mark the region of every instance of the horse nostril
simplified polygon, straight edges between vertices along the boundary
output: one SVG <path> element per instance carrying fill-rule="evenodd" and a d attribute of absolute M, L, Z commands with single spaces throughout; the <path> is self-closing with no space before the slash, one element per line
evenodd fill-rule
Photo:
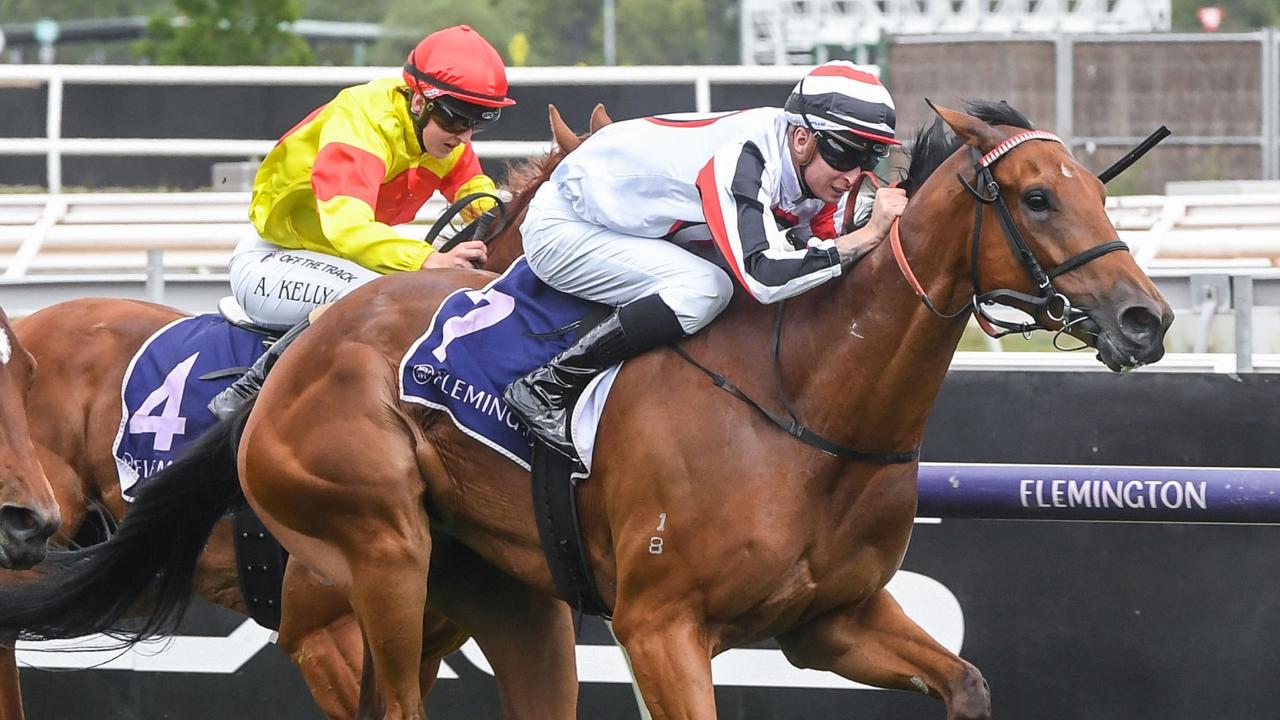
<path fill-rule="evenodd" d="M 46 538 L 57 530 L 58 523 L 51 523 L 42 515 L 28 508 L 16 505 L 6 505 L 0 508 L 0 527 L 11 540 L 19 542 L 24 542 L 29 540 Z"/>
<path fill-rule="evenodd" d="M 1121 313 L 1119 320 L 1120 329 L 1125 339 L 1136 346 L 1144 348 L 1161 341 L 1163 326 L 1161 317 L 1150 309 L 1141 305 L 1129 307 Z"/>

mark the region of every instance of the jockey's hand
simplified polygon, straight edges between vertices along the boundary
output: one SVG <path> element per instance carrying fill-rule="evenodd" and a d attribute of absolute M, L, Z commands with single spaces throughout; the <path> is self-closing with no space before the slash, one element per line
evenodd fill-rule
<path fill-rule="evenodd" d="M 867 225 L 881 240 L 888 237 L 893 221 L 900 217 L 905 210 L 908 201 L 905 189 L 882 187 L 876 191 L 872 207 L 871 215 Z"/>
<path fill-rule="evenodd" d="M 461 243 L 447 253 L 436 252 L 429 255 L 422 265 L 422 269 L 448 268 L 467 268 L 479 267 L 487 261 L 487 248 L 483 242 L 474 240 Z"/>
<path fill-rule="evenodd" d="M 492 198 L 486 197 L 482 197 L 470 203 L 461 210 L 460 214 L 464 222 L 468 224 L 475 222 L 481 215 L 496 207 L 496 203 Z"/>
<path fill-rule="evenodd" d="M 901 216 L 907 204 L 907 197 L 905 191 L 899 188 L 880 188 L 876 192 L 869 221 L 861 228 L 845 235 L 836 238 L 836 244 L 843 265 L 849 266 L 856 262 L 886 239 L 894 220 Z"/>

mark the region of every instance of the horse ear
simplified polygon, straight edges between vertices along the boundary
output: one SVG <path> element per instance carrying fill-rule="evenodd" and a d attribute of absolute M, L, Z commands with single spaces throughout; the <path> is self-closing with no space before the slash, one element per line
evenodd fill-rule
<path fill-rule="evenodd" d="M 591 133 L 593 134 L 608 125 L 612 124 L 613 121 L 606 111 L 605 107 L 602 103 L 598 103 L 593 110 L 591 114 L 589 128 Z"/>
<path fill-rule="evenodd" d="M 553 138 L 555 142 L 563 152 L 567 154 L 577 148 L 581 141 L 572 131 L 563 120 L 560 114 L 554 105 L 548 104 L 549 115 Z"/>
<path fill-rule="evenodd" d="M 988 152 L 1004 139 L 997 130 L 981 120 L 963 112 L 937 105 L 926 99 L 931 109 L 967 144 L 984 153 Z"/>

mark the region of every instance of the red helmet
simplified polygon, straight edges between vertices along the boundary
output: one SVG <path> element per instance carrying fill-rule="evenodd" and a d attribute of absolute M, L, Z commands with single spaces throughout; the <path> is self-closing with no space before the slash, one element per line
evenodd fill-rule
<path fill-rule="evenodd" d="M 458 25 L 434 32 L 421 41 L 410 53 L 404 68 L 404 78 L 409 87 L 431 99 L 445 95 L 471 104 L 489 107 L 502 107 L 512 105 L 516 102 L 506 97 L 508 87 L 504 64 L 498 52 L 482 36 L 467 25 Z"/>

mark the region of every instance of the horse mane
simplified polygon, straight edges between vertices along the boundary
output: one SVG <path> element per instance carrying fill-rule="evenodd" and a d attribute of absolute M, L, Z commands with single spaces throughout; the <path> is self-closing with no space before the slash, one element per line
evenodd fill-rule
<path fill-rule="evenodd" d="M 550 175 L 567 154 L 559 148 L 554 148 L 541 157 L 535 157 L 510 165 L 505 185 L 513 197 L 508 204 L 507 218 L 516 218 L 524 211 L 538 188 L 549 179 Z"/>
<path fill-rule="evenodd" d="M 935 118 L 932 123 L 918 130 L 908 152 L 910 160 L 905 179 L 901 185 L 909 195 L 913 194 L 935 170 L 964 143 L 954 135 L 940 118 Z M 967 113 L 991 125 L 1006 125 L 1030 130 L 1035 128 L 1029 119 L 1021 112 L 1011 106 L 1007 102 L 976 99 L 965 101 L 964 106 Z"/>

